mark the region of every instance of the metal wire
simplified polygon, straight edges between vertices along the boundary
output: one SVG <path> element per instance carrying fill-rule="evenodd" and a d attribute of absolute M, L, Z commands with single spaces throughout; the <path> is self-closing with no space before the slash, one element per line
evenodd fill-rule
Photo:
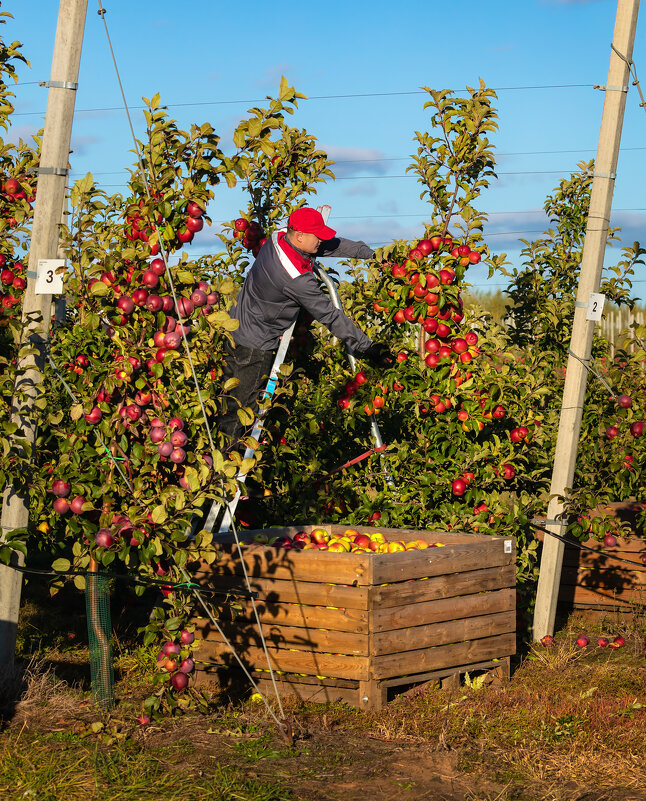
<path fill-rule="evenodd" d="M 189 343 L 185 332 L 184 319 L 178 307 L 176 289 L 168 263 L 167 255 L 156 219 L 154 217 L 153 224 L 158 234 L 159 240 L 160 252 L 166 268 L 166 272 L 178 317 L 181 325 L 182 338 L 189 363 L 191 372 L 211 449 L 213 463 L 216 463 L 215 454 L 216 450 L 193 361 Z M 147 197 L 151 199 L 150 190 L 139 146 L 134 130 L 117 63 L 105 17 L 106 12 L 102 5 L 102 0 L 98 0 L 99 14 L 102 19 L 125 111 L 127 116 L 141 174 Z M 251 600 L 260 635 L 281 714 L 285 717 L 270 661 L 257 608 L 252 596 Z M 244 562 L 242 546 L 231 514 L 231 526 L 239 553 L 244 575 L 248 590 L 251 594 L 251 587 Z M 204 604 L 197 591 L 193 590 L 203 606 Z M 240 661 L 230 644 L 235 657 Z"/>

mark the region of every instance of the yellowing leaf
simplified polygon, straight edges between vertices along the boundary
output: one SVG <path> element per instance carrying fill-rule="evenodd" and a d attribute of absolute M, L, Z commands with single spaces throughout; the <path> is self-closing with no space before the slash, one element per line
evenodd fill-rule
<path fill-rule="evenodd" d="M 167 513 L 166 508 L 162 505 L 158 505 L 153 509 L 152 514 L 152 519 L 153 523 L 157 524 L 161 524 L 167 520 Z"/>
<path fill-rule="evenodd" d="M 97 297 L 104 296 L 108 293 L 108 286 L 101 281 L 96 281 L 90 288 L 90 294 Z"/>

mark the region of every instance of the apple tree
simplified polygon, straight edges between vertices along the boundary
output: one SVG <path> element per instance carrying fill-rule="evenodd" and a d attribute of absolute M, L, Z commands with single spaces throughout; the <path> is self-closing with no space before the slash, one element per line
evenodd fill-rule
<path fill-rule="evenodd" d="M 466 319 L 460 293 L 470 266 L 484 259 L 492 271 L 501 267 L 505 257 L 492 255 L 482 241 L 483 216 L 474 203 L 494 175 L 494 158 L 489 136 L 497 129 L 492 91 L 481 85 L 466 97 L 429 90 L 430 133 L 416 133 L 418 149 L 411 166 L 430 205 L 430 220 L 415 242 L 398 241 L 380 251 L 374 264 L 347 266 L 352 281 L 340 284 L 345 309 L 375 339 L 387 342 L 396 354 L 396 365 L 382 372 L 364 365 L 352 376 L 341 346 L 322 331 L 309 359 L 300 363 L 294 382 L 298 387 L 295 411 L 274 421 L 272 458 L 260 466 L 272 496 L 255 503 L 255 518 L 276 523 L 287 520 L 331 520 L 431 529 L 472 529 L 518 536 L 520 519 L 525 527 L 521 575 L 533 575 L 535 547 L 528 522 L 541 501 L 546 462 L 540 407 L 549 388 L 545 361 L 538 356 L 519 364 L 504 330 L 481 315 Z M 387 449 L 343 470 L 335 469 L 368 450 L 370 414 L 376 414 Z"/>
<path fill-rule="evenodd" d="M 17 427 L 12 421 L 12 404 L 20 371 L 17 360 L 18 347 L 22 334 L 22 299 L 26 285 L 26 266 L 28 259 L 28 241 L 33 213 L 32 207 L 36 192 L 35 168 L 39 160 L 40 139 L 35 135 L 33 146 L 19 138 L 17 144 L 0 139 L 0 491 L 8 484 L 23 483 L 30 472 L 31 451 L 26 442 L 16 438 Z M 20 42 L 7 43 L 0 36 L 0 128 L 7 134 L 14 109 L 12 102 L 14 96 L 9 87 L 9 81 L 17 81 L 17 66 L 28 63 L 22 53 Z M 24 532 L 14 537 L 11 532 L 4 532 L 3 541 L 15 540 L 15 547 L 24 551 Z M 0 561 L 8 560 L 12 549 L 3 545 L 0 549 Z M 0 24 L 6 24 L 11 15 L 0 11 Z"/>

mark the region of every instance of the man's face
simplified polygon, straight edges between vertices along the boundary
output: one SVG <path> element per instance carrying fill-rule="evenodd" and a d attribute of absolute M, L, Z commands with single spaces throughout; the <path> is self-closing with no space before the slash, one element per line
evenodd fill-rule
<path fill-rule="evenodd" d="M 292 232 L 292 240 L 297 247 L 304 252 L 310 254 L 315 254 L 318 250 L 322 240 L 314 234 L 297 231 Z"/>

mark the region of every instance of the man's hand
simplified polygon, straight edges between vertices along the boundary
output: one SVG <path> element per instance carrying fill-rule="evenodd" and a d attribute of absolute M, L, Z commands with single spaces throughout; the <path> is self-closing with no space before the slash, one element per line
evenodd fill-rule
<path fill-rule="evenodd" d="M 379 343 L 373 343 L 367 350 L 359 355 L 375 366 L 384 368 L 391 366 L 394 362 L 394 356 L 385 344 Z"/>

